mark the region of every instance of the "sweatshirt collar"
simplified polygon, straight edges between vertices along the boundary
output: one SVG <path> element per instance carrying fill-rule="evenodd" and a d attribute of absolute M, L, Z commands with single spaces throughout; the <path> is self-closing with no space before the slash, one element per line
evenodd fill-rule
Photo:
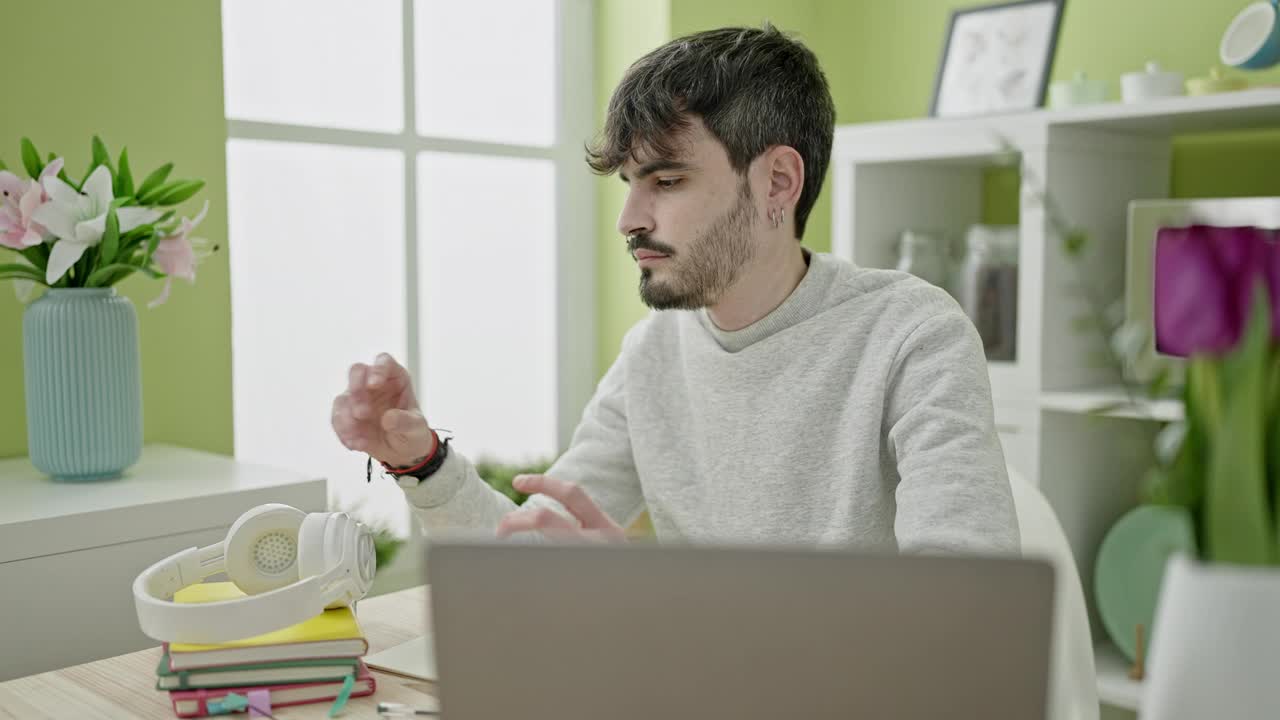
<path fill-rule="evenodd" d="M 784 302 L 764 317 L 747 327 L 732 332 L 717 328 L 705 308 L 697 311 L 701 324 L 725 351 L 735 353 L 767 338 L 788 327 L 798 324 L 819 313 L 824 308 L 824 300 L 836 274 L 836 268 L 829 255 L 804 251 L 809 266 L 800 282 Z"/>

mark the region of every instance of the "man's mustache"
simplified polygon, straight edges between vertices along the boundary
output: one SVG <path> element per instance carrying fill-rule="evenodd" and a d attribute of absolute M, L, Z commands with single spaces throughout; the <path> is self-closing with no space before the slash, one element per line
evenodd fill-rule
<path fill-rule="evenodd" d="M 646 234 L 630 235 L 626 242 L 628 254 L 634 255 L 638 250 L 647 250 L 665 255 L 672 256 L 675 254 L 674 248 L 654 240 Z"/>

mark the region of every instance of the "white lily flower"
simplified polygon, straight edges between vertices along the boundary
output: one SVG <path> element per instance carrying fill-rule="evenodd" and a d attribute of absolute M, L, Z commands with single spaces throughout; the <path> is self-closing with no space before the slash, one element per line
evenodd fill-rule
<path fill-rule="evenodd" d="M 98 166 L 84 183 L 82 192 L 78 192 L 56 176 L 45 178 L 44 186 L 51 199 L 35 211 L 33 218 L 56 236 L 46 270 L 46 282 L 52 286 L 76 263 L 87 249 L 101 242 L 110 205 L 113 199 L 110 171 L 104 166 Z M 155 221 L 163 214 L 157 210 L 135 207 L 123 207 L 116 210 L 120 233 L 125 233 L 141 225 Z"/>

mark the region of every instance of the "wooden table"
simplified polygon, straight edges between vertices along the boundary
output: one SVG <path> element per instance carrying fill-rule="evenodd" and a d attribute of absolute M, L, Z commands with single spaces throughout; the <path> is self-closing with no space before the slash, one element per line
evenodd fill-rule
<path fill-rule="evenodd" d="M 155 689 L 155 670 L 160 659 L 160 647 L 149 649 L 0 683 L 0 719 L 40 720 L 48 718 L 138 718 L 159 720 L 176 718 L 167 693 Z M 424 634 L 428 612 L 426 586 L 420 586 L 364 600 L 358 604 L 357 614 L 370 646 L 370 655 Z M 381 702 L 434 706 L 435 684 L 371 670 L 376 678 L 377 690 L 372 696 L 351 699 L 338 718 L 377 718 L 376 703 Z M 272 710 L 272 714 L 281 720 L 326 717 L 330 702 Z M 228 717 L 247 718 L 247 713 L 238 713 Z M 3 647 L 5 653 L 21 651 L 15 648 Z"/>

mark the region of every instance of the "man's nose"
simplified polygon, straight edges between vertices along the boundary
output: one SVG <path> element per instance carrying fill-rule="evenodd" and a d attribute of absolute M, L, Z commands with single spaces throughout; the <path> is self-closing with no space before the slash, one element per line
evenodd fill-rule
<path fill-rule="evenodd" d="M 653 217 L 645 202 L 633 192 L 628 192 L 627 196 L 617 222 L 617 229 L 619 233 L 626 237 L 644 233 L 653 233 Z"/>

